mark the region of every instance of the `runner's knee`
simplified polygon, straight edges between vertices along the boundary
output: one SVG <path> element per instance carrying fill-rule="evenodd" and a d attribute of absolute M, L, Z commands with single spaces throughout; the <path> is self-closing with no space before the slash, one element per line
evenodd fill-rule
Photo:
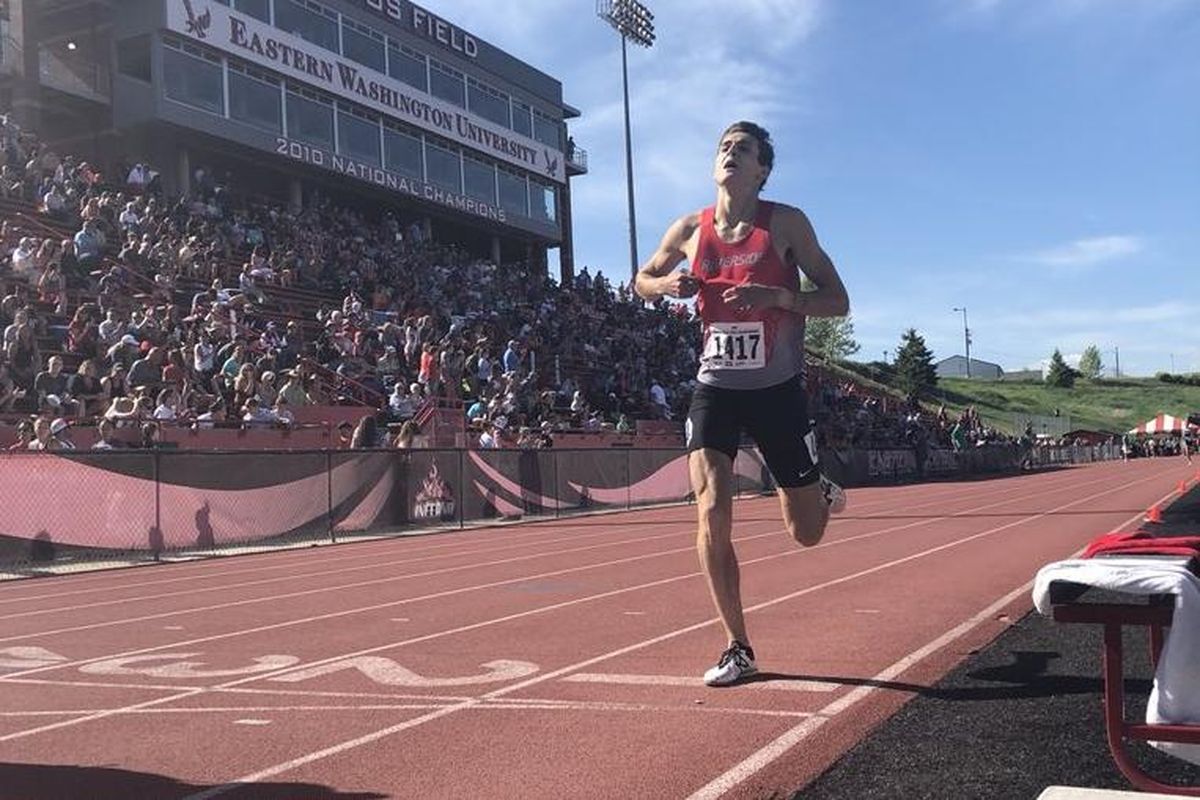
<path fill-rule="evenodd" d="M 784 520 L 790 536 L 799 544 L 806 547 L 811 547 L 817 545 L 823 537 L 829 516 L 827 508 L 815 505 L 810 505 L 806 508 L 793 510 Z"/>

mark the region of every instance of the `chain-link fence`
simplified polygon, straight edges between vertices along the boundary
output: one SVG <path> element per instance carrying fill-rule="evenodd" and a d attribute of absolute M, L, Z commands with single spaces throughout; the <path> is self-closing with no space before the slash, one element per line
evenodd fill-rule
<path fill-rule="evenodd" d="M 84 567 L 132 564 L 335 542 L 350 538 L 463 527 L 469 524 L 592 513 L 691 500 L 686 454 L 679 449 L 278 451 L 213 451 L 160 449 L 70 452 L 0 452 L 0 578 L 63 573 Z M 919 463 L 913 450 L 869 450 L 822 453 L 823 470 L 846 485 L 920 479 L 929 476 L 1011 471 L 1020 467 L 1083 462 L 1119 457 L 1113 448 L 1034 448 L 1032 453 L 1010 446 L 961 452 L 932 451 Z M 771 477 L 755 449 L 742 449 L 734 465 L 736 493 L 757 494 L 772 489 Z"/>

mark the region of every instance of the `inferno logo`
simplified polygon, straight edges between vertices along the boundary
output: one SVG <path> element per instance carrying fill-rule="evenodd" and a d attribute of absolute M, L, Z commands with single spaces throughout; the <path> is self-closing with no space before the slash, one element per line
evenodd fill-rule
<path fill-rule="evenodd" d="M 450 520 L 454 518 L 456 506 L 452 488 L 440 475 L 436 461 L 431 466 L 428 474 L 416 496 L 413 511 L 413 519 L 424 520 Z"/>

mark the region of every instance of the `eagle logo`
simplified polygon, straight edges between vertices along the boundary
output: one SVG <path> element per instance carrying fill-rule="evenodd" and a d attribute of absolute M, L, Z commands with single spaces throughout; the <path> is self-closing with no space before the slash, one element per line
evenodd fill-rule
<path fill-rule="evenodd" d="M 551 157 L 551 152 L 547 149 L 543 148 L 544 157 L 546 164 L 546 171 L 547 175 L 552 177 L 556 175 L 558 166 L 558 157 Z"/>
<path fill-rule="evenodd" d="M 183 4 L 188 17 L 186 25 L 186 33 L 193 34 L 198 38 L 203 39 L 207 38 L 207 33 L 212 21 L 211 14 L 211 10 L 206 7 L 205 12 L 197 17 L 192 6 L 191 0 L 183 0 Z"/>

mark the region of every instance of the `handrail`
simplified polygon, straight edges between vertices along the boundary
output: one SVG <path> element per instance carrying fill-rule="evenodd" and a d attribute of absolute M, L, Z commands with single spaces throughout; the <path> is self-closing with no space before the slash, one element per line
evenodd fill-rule
<path fill-rule="evenodd" d="M 346 377 L 310 358 L 301 358 L 301 362 L 313 375 L 338 388 L 347 388 L 354 390 L 348 394 L 348 398 L 363 406 L 380 409 L 386 401 L 385 395 L 351 378 Z"/>

